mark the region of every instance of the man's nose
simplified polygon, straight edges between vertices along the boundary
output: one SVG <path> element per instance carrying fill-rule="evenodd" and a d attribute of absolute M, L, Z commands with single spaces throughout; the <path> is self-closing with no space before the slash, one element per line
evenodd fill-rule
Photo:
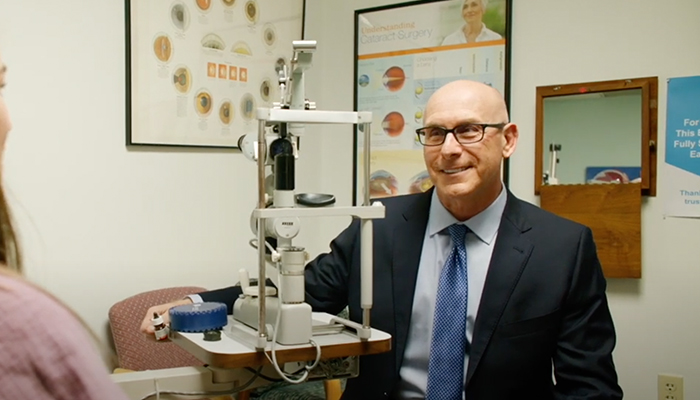
<path fill-rule="evenodd" d="M 451 132 L 453 134 L 447 134 L 441 148 L 441 152 L 445 155 L 449 155 L 461 153 L 463 149 L 461 144 L 457 140 L 456 136 Z"/>

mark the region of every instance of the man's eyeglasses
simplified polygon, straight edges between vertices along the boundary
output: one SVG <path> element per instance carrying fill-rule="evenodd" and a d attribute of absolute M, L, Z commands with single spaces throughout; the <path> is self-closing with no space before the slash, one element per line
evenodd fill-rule
<path fill-rule="evenodd" d="M 420 143 L 425 146 L 438 146 L 443 144 L 448 134 L 452 133 L 460 144 L 469 144 L 478 142 L 482 140 L 484 136 L 485 128 L 492 127 L 502 129 L 507 123 L 498 123 L 496 124 L 465 124 L 459 125 L 451 129 L 435 126 L 422 127 L 416 130 L 417 135 Z"/>

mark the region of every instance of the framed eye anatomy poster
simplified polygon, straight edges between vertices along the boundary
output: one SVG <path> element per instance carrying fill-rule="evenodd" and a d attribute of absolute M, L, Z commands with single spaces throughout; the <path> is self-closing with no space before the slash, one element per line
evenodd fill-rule
<path fill-rule="evenodd" d="M 272 106 L 273 102 L 279 101 L 278 72 L 284 65 L 288 65 L 292 52 L 292 41 L 302 39 L 304 0 L 125 0 L 126 13 L 127 145 L 158 145 L 237 148 L 238 137 L 256 130 L 255 111 L 257 107 Z"/>
<path fill-rule="evenodd" d="M 372 111 L 373 119 L 371 127 L 369 192 L 372 199 L 428 191 L 432 184 L 423 160 L 423 149 L 415 131 L 423 125 L 425 106 L 432 93 L 445 84 L 458 79 L 468 79 L 486 83 L 501 92 L 508 103 L 509 95 L 510 25 L 511 0 L 424 0 L 355 11 L 355 80 L 354 101 L 356 111 Z M 355 133 L 354 201 L 358 203 L 365 184 L 359 173 L 363 164 L 363 137 Z M 507 162 L 502 173 L 507 185 Z"/>

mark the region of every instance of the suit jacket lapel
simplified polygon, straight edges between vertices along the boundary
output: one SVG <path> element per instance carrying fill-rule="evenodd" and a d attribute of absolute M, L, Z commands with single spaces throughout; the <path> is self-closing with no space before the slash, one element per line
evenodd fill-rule
<path fill-rule="evenodd" d="M 408 335 L 418 270 L 431 201 L 432 189 L 424 194 L 408 197 L 402 214 L 393 231 L 392 276 L 392 283 L 395 314 L 395 329 L 396 335 L 395 340 L 396 364 L 397 368 L 401 365 Z"/>
<path fill-rule="evenodd" d="M 529 225 L 522 214 L 521 201 L 508 192 L 507 202 L 500 224 L 497 238 L 491 259 L 475 323 L 466 380 L 468 384 L 476 369 L 499 322 L 508 301 L 521 275 L 527 260 L 532 250 L 532 243 L 522 237 L 522 233 L 530 229 Z"/>

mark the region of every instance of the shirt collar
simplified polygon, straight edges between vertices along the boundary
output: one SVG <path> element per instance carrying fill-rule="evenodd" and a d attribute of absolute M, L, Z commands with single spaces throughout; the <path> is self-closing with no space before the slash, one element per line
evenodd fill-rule
<path fill-rule="evenodd" d="M 483 242 L 490 245 L 497 233 L 501 218 L 505 208 L 507 197 L 507 191 L 502 183 L 502 189 L 496 200 L 484 210 L 466 221 L 462 222 L 470 230 Z M 430 237 L 434 236 L 453 224 L 460 223 L 442 204 L 437 195 L 437 190 L 433 190 L 428 225 L 428 232 Z"/>
<path fill-rule="evenodd" d="M 479 35 L 478 34 L 477 39 L 482 39 L 487 35 L 488 29 L 484 23 L 482 21 L 482 28 Z"/>

